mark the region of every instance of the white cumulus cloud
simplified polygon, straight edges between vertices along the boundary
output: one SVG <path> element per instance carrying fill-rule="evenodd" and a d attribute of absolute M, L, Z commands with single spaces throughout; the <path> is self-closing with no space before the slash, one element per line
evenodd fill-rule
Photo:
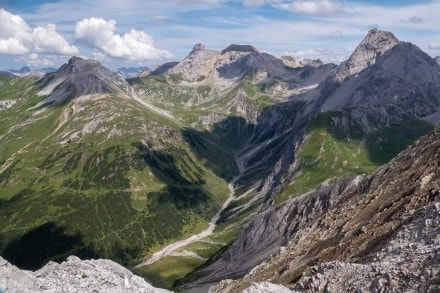
<path fill-rule="evenodd" d="M 45 53 L 67 55 L 77 54 L 79 52 L 78 48 L 68 43 L 61 35 L 57 33 L 55 24 L 51 24 L 44 26 L 38 26 L 33 28 L 26 23 L 21 16 L 13 14 L 3 9 L 0 9 L 0 54 L 10 54 L 14 55 L 31 54 L 36 52 L 41 53 Z"/>
<path fill-rule="evenodd" d="M 436 50 L 440 50 L 440 43 L 430 43 L 428 47 L 430 48 L 428 49 Z"/>
<path fill-rule="evenodd" d="M 342 11 L 343 7 L 339 0 L 242 0 L 243 6 L 258 6 L 267 4 L 275 7 L 293 12 L 307 14 L 329 14 L 336 13 Z"/>
<path fill-rule="evenodd" d="M 112 20 L 105 20 L 101 18 L 88 18 L 76 23 L 75 34 L 75 38 L 82 41 L 92 47 L 99 50 L 107 56 L 118 58 L 129 61 L 137 61 L 163 60 L 173 58 L 173 55 L 167 51 L 155 48 L 151 37 L 142 31 L 133 29 L 123 35 L 115 34 L 116 26 L 116 21 Z"/>
<path fill-rule="evenodd" d="M 284 3 L 279 6 L 285 9 L 299 13 L 310 14 L 331 14 L 341 12 L 343 8 L 342 3 L 338 0 L 296 0 L 289 3 Z"/>
<path fill-rule="evenodd" d="M 54 64 L 52 60 L 47 58 L 40 58 L 40 56 L 36 53 L 30 53 L 32 54 L 20 56 L 17 60 L 21 62 L 23 62 L 29 65 L 36 66 L 43 66 L 47 67 L 49 66 L 53 66 Z"/>

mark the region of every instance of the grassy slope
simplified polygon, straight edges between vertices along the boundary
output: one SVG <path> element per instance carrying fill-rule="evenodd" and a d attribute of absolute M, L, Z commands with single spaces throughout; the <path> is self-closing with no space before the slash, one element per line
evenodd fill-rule
<path fill-rule="evenodd" d="M 201 231 L 229 192 L 225 183 L 238 173 L 233 155 L 245 142 L 249 125 L 241 118 L 232 116 L 228 104 L 241 87 L 247 94 L 246 102 L 260 110 L 275 101 L 260 87 L 247 78 L 229 92 L 221 93 L 207 87 L 196 88 L 172 85 L 162 76 L 131 80 L 144 99 L 169 111 L 187 128 L 150 112 L 129 100 L 118 97 L 110 97 L 104 100 L 91 101 L 78 105 L 84 109 L 75 117 L 76 108 L 71 104 L 53 108 L 39 114 L 27 110 L 40 101 L 35 89 L 29 90 L 35 80 L 3 78 L 0 88 L 0 98 L 17 99 L 18 103 L 11 108 L 0 113 L 0 165 L 8 166 L 0 175 L 0 237 L 2 253 L 14 259 L 17 264 L 33 261 L 29 267 L 38 267 L 49 259 L 60 259 L 71 254 L 83 256 L 106 257 L 130 265 L 168 244 Z M 311 127 L 308 139 L 299 152 L 300 168 L 293 181 L 283 189 L 276 199 L 280 202 L 315 188 L 326 181 L 355 174 L 368 173 L 384 162 L 426 130 L 426 125 L 413 121 L 380 129 L 371 136 L 350 138 L 333 129 L 327 119 L 321 119 Z M 240 213 L 238 218 L 222 221 L 208 242 L 197 242 L 185 248 L 203 258 L 169 257 L 138 271 L 156 284 L 170 288 L 174 282 L 204 263 L 233 239 L 243 223 L 260 204 L 256 203 Z M 200 126 L 200 118 L 211 113 L 225 115 L 226 130 L 220 123 L 208 131 Z M 71 139 L 61 138 L 60 133 L 79 133 L 79 137 Z M 103 120 L 82 134 L 86 123 Z M 250 197 L 231 204 L 231 209 L 245 203 Z M 35 255 L 34 245 L 48 248 Z M 62 115 L 66 115 L 70 118 L 58 129 Z"/>
<path fill-rule="evenodd" d="M 50 108 L 40 113 L 28 109 L 43 99 L 35 95 L 37 88 L 25 93 L 36 80 L 17 79 L 11 84 L 8 79 L 0 88 L 8 99 L 16 98 L 20 101 L 11 108 L 0 113 L 0 127 L 5 135 L 0 150 L 1 165 L 8 164 L 8 168 L 0 175 L 0 234 L 2 254 L 21 267 L 37 268 L 49 260 L 60 260 L 71 254 L 87 257 L 106 257 L 127 265 L 131 265 L 168 244 L 203 230 L 229 192 L 225 182 L 238 172 L 230 147 L 223 144 L 209 131 L 192 131 L 144 109 L 138 105 L 119 97 L 109 97 L 105 99 Z M 174 108 L 174 115 L 188 125 L 216 109 L 220 112 L 231 96 L 224 97 L 220 100 L 209 100 L 216 95 L 209 87 L 193 88 L 171 86 L 159 78 L 143 80 L 143 88 L 151 94 L 149 101 L 168 110 Z M 171 286 L 174 282 L 205 262 L 201 259 L 170 257 L 139 271 L 158 285 Z M 232 240 L 251 211 L 245 210 L 238 221 L 224 222 L 206 242 L 197 242 L 187 248 L 206 260 Z M 197 112 L 187 107 L 188 99 L 196 95 L 206 108 Z M 46 248 L 35 253 L 34 246 Z M 165 107 L 165 103 L 173 104 L 173 108 Z M 83 134 L 86 125 L 93 125 Z M 94 127 L 92 121 L 100 121 Z"/>
<path fill-rule="evenodd" d="M 168 82 L 165 76 L 134 79 L 130 81 L 140 95 L 156 106 L 172 110 L 174 116 L 182 122 L 191 126 L 183 131 L 184 136 L 200 159 L 204 161 L 205 166 L 214 171 L 218 176 L 231 180 L 233 175 L 239 174 L 232 155 L 237 153 L 246 145 L 246 141 L 253 130 L 253 126 L 240 117 L 235 117 L 235 109 L 230 105 L 240 89 L 244 90 L 247 96 L 245 102 L 259 110 L 275 102 L 278 97 L 270 97 L 261 86 L 254 83 L 251 76 L 247 78 L 227 91 L 222 92 L 206 86 L 195 87 L 177 86 Z M 197 242 L 179 251 L 180 252 L 189 251 L 198 254 L 203 259 L 198 259 L 187 257 L 166 257 L 152 265 L 141 268 L 137 270 L 158 286 L 171 287 L 175 280 L 180 279 L 198 267 L 204 265 L 205 259 L 209 259 L 227 244 L 233 240 L 246 220 L 252 215 L 262 202 L 257 202 L 241 210 L 232 220 L 225 216 L 213 235 L 209 237 L 208 242 Z M 209 131 L 201 125 L 200 118 L 205 117 L 212 112 L 224 116 L 220 123 L 213 123 Z M 236 207 L 243 204 L 252 199 L 251 195 L 243 199 L 232 203 L 231 207 Z"/>
<path fill-rule="evenodd" d="M 364 133 L 354 122 L 346 134 L 331 123 L 332 115 L 341 116 L 343 112 L 334 113 L 324 113 L 318 117 L 312 125 L 305 142 L 301 147 L 297 155 L 300 162 L 298 170 L 289 184 L 283 188 L 276 198 L 276 203 L 281 203 L 286 200 L 314 189 L 323 184 L 344 177 L 371 173 L 379 166 L 387 162 L 417 139 L 431 130 L 432 126 L 425 122 L 417 119 L 408 117 L 385 126 L 378 125 L 376 130 L 370 133 Z"/>
<path fill-rule="evenodd" d="M 133 264 L 149 253 L 177 239 L 184 238 L 203 229 L 229 193 L 225 180 L 217 176 L 200 161 L 180 135 L 180 131 L 173 123 L 143 109 L 135 103 L 116 97 L 110 97 L 105 100 L 88 102 L 85 106 L 80 119 L 71 118 L 54 133 L 64 111 L 71 112 L 69 106 L 48 109 L 40 114 L 27 110 L 42 98 L 35 96 L 35 91 L 24 94 L 22 88 L 28 88 L 33 82 L 15 80 L 0 87 L 1 94 L 9 99 L 18 98 L 19 102 L 10 109 L 0 112 L 0 128 L 4 134 L 0 148 L 0 162 L 7 167 L 0 175 L 0 229 L 2 254 L 20 266 L 30 268 L 39 267 L 50 259 L 58 260 L 68 255 L 108 257 L 126 264 Z M 81 132 L 88 118 L 99 119 L 93 112 L 99 109 L 109 109 L 108 115 L 112 115 L 114 109 L 124 109 L 124 115 L 117 115 L 107 122 L 103 120 L 96 129 L 76 139 L 68 139 L 61 148 L 61 133 Z M 109 136 L 113 129 L 122 129 L 122 135 Z M 151 143 L 146 145 L 138 143 L 143 139 Z M 37 253 L 33 252 L 35 246 L 43 248 Z"/>

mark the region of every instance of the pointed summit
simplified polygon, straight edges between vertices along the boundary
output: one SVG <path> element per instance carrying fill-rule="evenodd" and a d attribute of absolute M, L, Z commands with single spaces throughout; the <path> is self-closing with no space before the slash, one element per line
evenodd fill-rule
<path fill-rule="evenodd" d="M 169 69 L 165 71 L 168 74 L 173 74 L 178 76 L 184 81 L 189 82 L 202 81 L 209 76 L 211 68 L 215 62 L 218 52 L 213 50 L 208 49 L 201 43 L 196 43 L 193 48 L 189 55 L 176 65 Z"/>
<path fill-rule="evenodd" d="M 123 93 L 129 88 L 128 84 L 121 75 L 101 65 L 98 61 L 74 56 L 70 58 L 68 62 L 60 67 L 56 72 L 47 74 L 38 82 L 41 89 L 38 94 L 42 96 L 48 96 L 42 103 L 48 105 L 54 104 L 58 104 L 70 98 L 74 98 L 79 96 L 104 93 Z"/>
<path fill-rule="evenodd" d="M 192 54 L 198 51 L 206 50 L 206 48 L 202 43 L 199 43 L 195 44 L 190 54 Z"/>
<path fill-rule="evenodd" d="M 351 75 L 357 74 L 369 66 L 375 64 L 377 57 L 389 50 L 399 43 L 399 41 L 391 32 L 383 31 L 376 29 L 372 29 L 357 47 L 349 59 L 340 65 L 336 73 L 336 77 L 338 80 L 342 80 Z"/>

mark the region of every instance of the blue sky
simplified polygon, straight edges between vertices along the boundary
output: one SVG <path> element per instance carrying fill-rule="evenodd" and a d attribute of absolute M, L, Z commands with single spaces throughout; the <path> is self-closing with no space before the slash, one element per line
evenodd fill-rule
<path fill-rule="evenodd" d="M 418 1 L 386 1 L 372 0 L 354 1 L 332 0 L 150 0 L 0 0 L 0 69 L 17 68 L 26 65 L 37 68 L 49 66 L 58 67 L 73 55 L 98 59 L 108 67 L 155 65 L 168 61 L 183 59 L 191 50 L 193 45 L 200 42 L 209 48 L 220 50 L 232 43 L 252 44 L 260 50 L 276 55 L 291 55 L 296 58 L 319 58 L 326 62 L 338 63 L 347 58 L 369 30 L 374 27 L 391 31 L 401 40 L 410 41 L 432 56 L 440 55 L 440 0 Z"/>

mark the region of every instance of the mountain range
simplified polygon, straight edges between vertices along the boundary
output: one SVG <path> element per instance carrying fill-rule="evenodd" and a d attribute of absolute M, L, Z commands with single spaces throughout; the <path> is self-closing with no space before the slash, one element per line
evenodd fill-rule
<path fill-rule="evenodd" d="M 83 258 L 108 258 L 132 269 L 158 287 L 201 288 L 220 282 L 214 290 L 221 292 L 236 292 L 252 286 L 273 286 L 263 281 L 274 282 L 299 291 L 339 290 L 348 284 L 354 288 L 398 288 L 402 290 L 438 290 L 438 241 L 433 223 L 438 215 L 438 129 L 434 127 L 440 120 L 440 64 L 414 45 L 399 41 L 392 33 L 373 29 L 360 43 L 350 57 L 338 66 L 315 60 L 297 61 L 290 57 L 275 57 L 248 45 L 231 45 L 221 51 L 210 50 L 198 43 L 182 62 L 167 63 L 151 70 L 148 75 L 125 79 L 96 61 L 73 57 L 57 70 L 41 78 L 0 76 L 0 250 L 3 257 L 19 268 L 37 270 L 50 261 L 62 261 L 73 254 Z M 365 272 L 363 279 L 353 277 L 357 270 Z M 407 247 L 424 247 L 418 254 Z M 415 276 L 419 273 L 424 276 L 424 283 Z M 415 233 L 422 228 L 424 238 Z M 420 263 L 416 271 L 411 262 Z M 415 145 L 400 153 L 417 140 Z"/>
<path fill-rule="evenodd" d="M 0 70 L 0 74 L 5 75 L 12 77 L 22 77 L 28 75 L 44 76 L 46 73 L 50 73 L 55 71 L 58 70 L 52 67 L 46 67 L 34 70 L 33 70 L 27 66 L 23 66 L 23 67 L 17 70 L 17 69 Z"/>

